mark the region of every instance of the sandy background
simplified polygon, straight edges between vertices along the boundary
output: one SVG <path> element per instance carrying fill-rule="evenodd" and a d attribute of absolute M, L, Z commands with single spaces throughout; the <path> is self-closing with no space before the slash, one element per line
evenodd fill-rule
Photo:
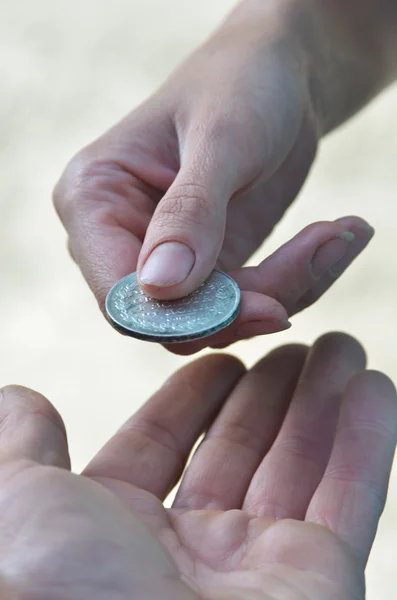
<path fill-rule="evenodd" d="M 27 0 L 15 2 L 0 1 L 0 72 L 1 78 L 0 111 L 0 384 L 19 383 L 37 389 L 49 397 L 63 415 L 68 428 L 74 468 L 80 469 L 93 453 L 158 385 L 186 359 L 176 358 L 161 348 L 121 337 L 106 324 L 78 271 L 66 252 L 66 237 L 54 213 L 50 199 L 51 190 L 67 161 L 75 152 L 150 94 L 189 50 L 198 45 L 233 4 L 232 0 L 143 0 L 83 0 Z M 318 162 L 300 199 L 260 253 L 265 255 L 309 222 L 355 213 L 365 217 L 378 231 L 371 247 L 315 308 L 293 319 L 293 328 L 285 334 L 235 346 L 232 350 L 250 364 L 271 347 L 289 341 L 313 341 L 320 333 L 335 329 L 348 331 L 360 338 L 368 350 L 371 367 L 383 370 L 397 381 L 397 366 L 395 357 L 397 281 L 396 254 L 397 184 L 397 88 L 393 88 L 323 144 Z M 368 599 L 385 600 L 395 596 L 397 585 L 397 558 L 392 558 L 397 544 L 397 470 L 393 475 L 388 503 L 368 569 Z"/>

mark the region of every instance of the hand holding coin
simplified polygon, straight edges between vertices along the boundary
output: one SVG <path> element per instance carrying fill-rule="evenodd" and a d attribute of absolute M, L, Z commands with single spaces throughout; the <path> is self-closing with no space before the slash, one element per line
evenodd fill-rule
<path fill-rule="evenodd" d="M 140 289 L 135 272 L 127 276 L 117 283 L 110 291 L 106 300 L 106 307 L 107 315 L 112 325 L 122 333 L 147 341 L 166 343 L 179 343 L 189 341 L 195 341 L 217 333 L 233 322 L 239 313 L 240 303 L 240 291 L 236 283 L 228 276 L 218 271 L 214 271 L 206 282 L 202 284 L 200 288 L 185 298 L 168 301 L 157 300 L 149 297 Z"/>
<path fill-rule="evenodd" d="M 361 218 L 349 217 L 330 223 L 326 222 L 313 224 L 305 229 L 266 259 L 257 267 L 247 267 L 226 274 L 216 271 L 194 292 L 183 298 L 171 300 L 160 300 L 152 298 L 142 291 L 136 272 L 125 276 L 111 288 L 106 300 L 106 313 L 111 324 L 122 333 L 145 340 L 159 342 L 177 354 L 190 354 L 209 346 L 219 348 L 250 337 L 278 332 L 290 327 L 289 317 L 315 302 L 333 283 L 367 244 L 374 232 Z"/>
<path fill-rule="evenodd" d="M 227 345 L 238 340 L 286 329 L 289 317 L 317 300 L 367 244 L 373 232 L 358 218 L 346 218 L 333 223 L 320 223 L 304 231 L 254 269 L 241 269 L 267 237 L 299 193 L 312 165 L 320 138 L 353 114 L 394 77 L 395 34 L 390 27 L 393 10 L 367 11 L 374 33 L 367 48 L 357 24 L 358 6 L 350 11 L 340 2 L 340 10 L 327 10 L 328 3 L 302 3 L 301 12 L 294 2 L 241 2 L 209 39 L 187 58 L 154 94 L 103 135 L 80 151 L 67 167 L 53 194 L 56 208 L 68 232 L 70 250 L 104 312 L 105 297 L 116 282 L 134 272 L 147 297 L 170 301 L 188 296 L 200 288 L 215 268 L 229 274 L 241 289 L 241 311 L 233 324 L 205 340 L 171 345 L 172 351 L 192 353 L 206 345 Z M 340 62 L 341 47 L 348 60 Z"/>

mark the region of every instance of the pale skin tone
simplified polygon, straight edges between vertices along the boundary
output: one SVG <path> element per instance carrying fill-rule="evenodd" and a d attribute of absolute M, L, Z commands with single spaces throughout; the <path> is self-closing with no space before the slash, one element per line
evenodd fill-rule
<path fill-rule="evenodd" d="M 55 205 L 68 232 L 70 250 L 103 309 L 105 296 L 116 280 L 137 269 L 143 290 L 155 297 L 167 299 L 183 296 L 197 287 L 216 266 L 232 274 L 244 292 L 240 319 L 221 335 L 206 340 L 205 345 L 228 345 L 236 340 L 286 329 L 288 317 L 315 301 L 350 264 L 370 239 L 372 230 L 356 218 L 313 225 L 256 268 L 244 269 L 243 265 L 266 238 L 301 189 L 323 136 L 361 108 L 396 76 L 397 14 L 395 0 L 243 0 L 213 35 L 180 66 L 156 93 L 109 131 L 77 154 L 65 171 L 54 193 Z M 178 346 L 177 352 L 190 353 L 199 350 L 204 343 Z M 318 251 L 323 253 L 321 270 L 313 269 Z M 339 235 L 354 234 L 349 243 L 341 244 Z"/>
<path fill-rule="evenodd" d="M 49 402 L 35 392 L 17 387 L 5 388 L 0 408 L 0 598 L 6 600 L 154 600 L 364 600 L 364 570 L 384 504 L 397 435 L 397 400 L 391 381 L 377 372 L 364 372 L 365 357 L 357 342 L 340 334 L 323 338 L 310 350 L 302 346 L 287 346 L 266 357 L 248 373 L 233 357 L 207 356 L 177 373 L 101 450 L 81 475 L 71 474 L 64 424 Z M 116 280 L 137 268 L 144 291 L 160 298 L 177 298 L 197 288 L 215 265 L 233 274 L 243 292 L 242 311 L 236 324 L 208 342 L 221 347 L 239 339 L 287 328 L 287 318 L 316 300 L 366 246 L 374 231 L 356 216 L 310 226 L 255 269 L 243 269 L 243 264 L 261 244 L 298 193 L 309 172 L 322 136 L 348 118 L 394 78 L 397 23 L 395 1 L 245 0 L 207 42 L 193 54 L 150 99 L 73 159 L 55 190 L 55 204 L 69 234 L 71 251 L 103 309 L 105 294 Z M 164 509 L 163 500 L 181 476 L 192 447 L 202 432 L 207 433 L 184 475 L 172 509 Z M 161 269 L 152 260 L 167 241 Z M 185 353 L 198 351 L 200 344 L 178 347 Z"/>
<path fill-rule="evenodd" d="M 81 475 L 71 474 L 65 431 L 60 417 L 46 399 L 32 391 L 14 386 L 4 389 L 0 410 L 0 578 L 4 600 L 156 600 L 344 600 L 363 600 L 365 593 L 364 570 L 384 504 L 397 435 L 397 397 L 392 383 L 381 373 L 365 371 L 365 355 L 357 341 L 343 334 L 330 334 L 319 339 L 311 349 L 293 344 L 277 349 L 247 372 L 235 358 L 219 355 L 205 356 L 179 371 L 119 431 L 97 455 Z M 207 432 L 184 474 L 173 507 L 165 510 L 162 501 L 180 478 L 191 449 L 201 432 Z"/>

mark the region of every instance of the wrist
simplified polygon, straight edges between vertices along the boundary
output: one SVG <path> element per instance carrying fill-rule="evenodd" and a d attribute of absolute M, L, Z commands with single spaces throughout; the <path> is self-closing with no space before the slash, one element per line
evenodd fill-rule
<path fill-rule="evenodd" d="M 395 0 L 290 0 L 287 16 L 288 26 L 298 40 L 301 51 L 305 56 L 308 78 L 308 89 L 317 119 L 320 135 L 332 130 L 360 110 L 390 82 L 396 74 L 397 28 L 397 13 Z"/>
<path fill-rule="evenodd" d="M 246 48 L 260 49 L 268 57 L 273 57 L 275 70 L 282 68 L 284 72 L 292 75 L 296 82 L 296 89 L 300 90 L 299 94 L 301 103 L 305 106 L 305 112 L 310 113 L 313 121 L 317 122 L 317 128 L 319 136 L 324 129 L 321 89 L 319 78 L 317 74 L 322 72 L 317 55 L 316 45 L 311 30 L 313 26 L 313 15 L 308 9 L 309 2 L 305 0 L 241 0 L 217 33 L 234 41 L 240 53 Z"/>
<path fill-rule="evenodd" d="M 287 48 L 292 60 L 291 67 L 297 69 L 308 92 L 308 101 L 312 108 L 319 135 L 327 133 L 354 114 L 389 83 L 396 74 L 397 30 L 397 12 L 395 0 L 242 0 L 225 23 L 237 29 L 239 42 L 245 36 L 258 39 L 259 43 L 270 40 Z"/>
<path fill-rule="evenodd" d="M 234 36 L 241 42 L 245 36 L 256 36 L 260 43 L 268 45 L 269 39 L 273 42 L 290 48 L 291 69 L 297 69 L 302 80 L 302 87 L 307 91 L 307 100 L 316 123 L 319 137 L 337 125 L 348 111 L 345 98 L 340 98 L 342 81 L 338 78 L 337 65 L 342 59 L 347 60 L 339 48 L 339 59 L 335 51 L 342 42 L 340 31 L 335 32 L 335 22 L 331 23 L 330 15 L 325 12 L 329 0 L 242 0 L 231 15 L 227 23 L 238 29 L 238 35 Z M 337 35 L 338 40 L 333 40 L 333 35 Z M 345 47 L 342 52 L 347 52 Z"/>

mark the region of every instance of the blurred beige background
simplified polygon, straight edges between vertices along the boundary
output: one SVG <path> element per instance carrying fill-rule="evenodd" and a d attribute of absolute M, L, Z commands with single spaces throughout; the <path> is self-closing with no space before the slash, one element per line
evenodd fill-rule
<path fill-rule="evenodd" d="M 71 156 L 152 92 L 189 50 L 195 47 L 213 28 L 233 4 L 233 0 L 83 0 L 21 0 L 13 2 L 0 1 L 0 67 L 2 91 L 0 97 L 1 164 L 0 177 L 0 384 L 19 383 L 37 389 L 50 398 L 64 417 L 68 429 L 74 469 L 79 469 L 112 433 L 185 359 L 174 357 L 160 347 L 121 337 L 106 324 L 78 271 L 66 252 L 66 237 L 54 213 L 49 195 L 55 182 Z M 383 370 L 397 381 L 397 368 L 394 343 L 397 338 L 396 302 L 397 298 L 397 201 L 397 88 L 382 95 L 372 106 L 324 142 L 316 166 L 299 200 L 260 253 L 265 255 L 308 223 L 354 213 L 364 216 L 378 231 L 370 248 L 317 306 L 294 319 L 290 332 L 235 346 L 232 350 L 250 364 L 270 348 L 290 340 L 310 342 L 327 330 L 345 330 L 359 337 L 368 350 L 370 367 Z M 390 600 L 397 587 L 397 470 L 392 479 L 388 503 L 368 569 L 368 599 Z"/>

